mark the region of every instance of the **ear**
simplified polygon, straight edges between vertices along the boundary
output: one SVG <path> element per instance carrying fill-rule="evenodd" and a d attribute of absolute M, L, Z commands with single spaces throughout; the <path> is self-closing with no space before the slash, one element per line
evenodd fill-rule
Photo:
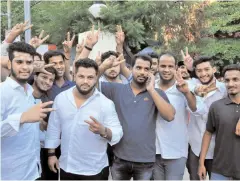
<path fill-rule="evenodd" d="M 217 70 L 217 68 L 215 67 L 213 67 L 213 72 L 214 74 Z"/>
<path fill-rule="evenodd" d="M 36 81 L 37 77 L 37 75 L 34 75 L 34 81 Z"/>
<path fill-rule="evenodd" d="M 10 71 L 11 70 L 12 64 L 13 63 L 9 60 L 8 59 L 7 67 Z"/>

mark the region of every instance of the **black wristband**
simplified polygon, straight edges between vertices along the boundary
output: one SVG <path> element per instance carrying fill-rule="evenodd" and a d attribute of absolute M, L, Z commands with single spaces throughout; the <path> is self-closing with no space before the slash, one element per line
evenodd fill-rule
<path fill-rule="evenodd" d="M 55 152 L 51 152 L 53 153 L 48 153 L 48 157 L 55 156 Z"/>
<path fill-rule="evenodd" d="M 92 51 L 92 48 L 89 47 L 85 45 L 86 46 L 84 46 L 87 50 Z"/>

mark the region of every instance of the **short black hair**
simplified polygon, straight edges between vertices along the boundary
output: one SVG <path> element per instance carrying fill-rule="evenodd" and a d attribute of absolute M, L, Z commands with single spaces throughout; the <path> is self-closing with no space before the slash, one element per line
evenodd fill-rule
<path fill-rule="evenodd" d="M 209 62 L 212 67 L 214 66 L 214 62 L 213 64 L 214 61 L 212 56 L 199 56 L 193 63 L 193 68 L 195 69 L 197 65 L 198 65 L 205 62 Z"/>
<path fill-rule="evenodd" d="M 227 71 L 235 70 L 240 71 L 240 64 L 230 64 L 232 65 L 228 65 L 224 67 L 222 74 L 224 76 Z"/>
<path fill-rule="evenodd" d="M 18 52 L 27 53 L 31 55 L 32 56 L 34 56 L 36 53 L 36 51 L 34 47 L 29 44 L 28 44 L 24 42 L 15 42 L 11 44 L 10 44 L 7 50 L 8 52 L 9 59 L 11 62 L 14 58 L 14 52 Z"/>
<path fill-rule="evenodd" d="M 116 57 L 118 57 L 118 54 L 116 52 L 112 51 L 108 51 L 104 53 L 101 55 L 101 62 L 102 62 L 108 58 L 112 55 Z"/>
<path fill-rule="evenodd" d="M 55 75 L 55 79 L 57 76 L 57 72 L 55 68 L 51 67 L 48 67 L 44 69 L 46 70 L 46 71 Z M 35 74 L 36 74 L 37 76 L 41 73 L 43 72 L 36 72 Z"/>
<path fill-rule="evenodd" d="M 83 58 L 85 59 L 80 59 L 76 61 L 74 67 L 75 65 L 75 73 L 77 73 L 77 72 L 79 68 L 79 67 L 90 68 L 94 68 L 96 72 L 97 75 L 98 73 L 98 67 L 97 63 L 93 60 L 88 58 Z"/>
<path fill-rule="evenodd" d="M 157 58 L 158 60 L 159 56 L 160 55 L 156 54 L 158 53 L 152 52 L 148 54 L 151 58 Z"/>
<path fill-rule="evenodd" d="M 44 55 L 43 58 L 44 56 L 44 60 L 46 64 L 49 64 L 49 60 L 51 57 L 60 56 L 63 58 L 64 61 L 66 58 L 64 54 L 62 52 L 55 50 L 54 51 L 50 50 L 51 51 L 47 51 Z"/>
<path fill-rule="evenodd" d="M 36 56 L 38 56 L 42 62 L 42 55 L 37 52 L 33 55 Z"/>
<path fill-rule="evenodd" d="M 176 55 L 170 52 L 162 52 L 159 56 L 159 60 L 160 62 L 160 58 L 165 55 L 169 57 L 173 57 L 175 61 L 175 65 L 179 64 L 178 63 L 177 57 L 175 56 Z"/>
<path fill-rule="evenodd" d="M 138 54 L 134 56 L 133 61 L 133 68 L 135 64 L 137 59 L 142 59 L 142 60 L 150 62 L 150 68 L 152 65 L 152 58 L 147 54 Z"/>

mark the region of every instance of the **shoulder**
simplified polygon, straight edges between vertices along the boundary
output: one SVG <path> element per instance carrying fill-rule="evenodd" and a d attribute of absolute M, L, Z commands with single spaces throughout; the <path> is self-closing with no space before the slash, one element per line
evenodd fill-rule
<path fill-rule="evenodd" d="M 225 106 L 226 100 L 227 102 L 229 98 L 223 98 L 221 99 L 220 99 L 216 101 L 211 104 L 210 109 L 221 109 L 224 104 Z"/>

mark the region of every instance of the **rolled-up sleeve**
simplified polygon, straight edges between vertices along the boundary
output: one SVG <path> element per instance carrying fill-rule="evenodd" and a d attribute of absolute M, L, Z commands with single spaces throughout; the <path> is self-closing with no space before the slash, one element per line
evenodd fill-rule
<path fill-rule="evenodd" d="M 10 137 L 16 135 L 19 131 L 20 127 L 21 123 L 20 125 L 20 121 L 22 114 L 23 113 L 18 113 L 20 114 L 14 114 L 10 115 L 5 119 L 3 121 L 3 115 L 1 115 L 1 120 L 0 124 L 1 128 L 1 137 Z"/>
<path fill-rule="evenodd" d="M 197 107 L 196 111 L 193 112 L 188 105 L 186 98 L 185 97 L 186 106 L 187 104 L 187 109 L 192 115 L 197 116 L 201 116 L 205 114 L 207 114 L 208 111 L 206 105 L 204 103 L 203 99 L 200 97 L 195 95 L 196 101 L 196 109 Z"/>
<path fill-rule="evenodd" d="M 123 132 L 122 127 L 118 118 L 117 112 L 116 112 L 114 103 L 111 101 L 110 103 L 106 104 L 105 103 L 104 112 L 104 126 L 110 129 L 112 133 L 112 137 L 111 141 L 108 141 L 110 145 L 114 145 L 118 143 L 122 137 L 123 136 Z"/>
<path fill-rule="evenodd" d="M 58 147 L 60 145 L 60 141 L 61 127 L 61 122 L 59 118 L 59 113 L 57 109 L 58 108 L 57 103 L 57 99 L 55 99 L 55 101 L 53 105 L 53 108 L 57 110 L 52 112 L 51 113 L 48 121 L 48 125 L 45 140 L 45 148 L 53 149 Z"/>

